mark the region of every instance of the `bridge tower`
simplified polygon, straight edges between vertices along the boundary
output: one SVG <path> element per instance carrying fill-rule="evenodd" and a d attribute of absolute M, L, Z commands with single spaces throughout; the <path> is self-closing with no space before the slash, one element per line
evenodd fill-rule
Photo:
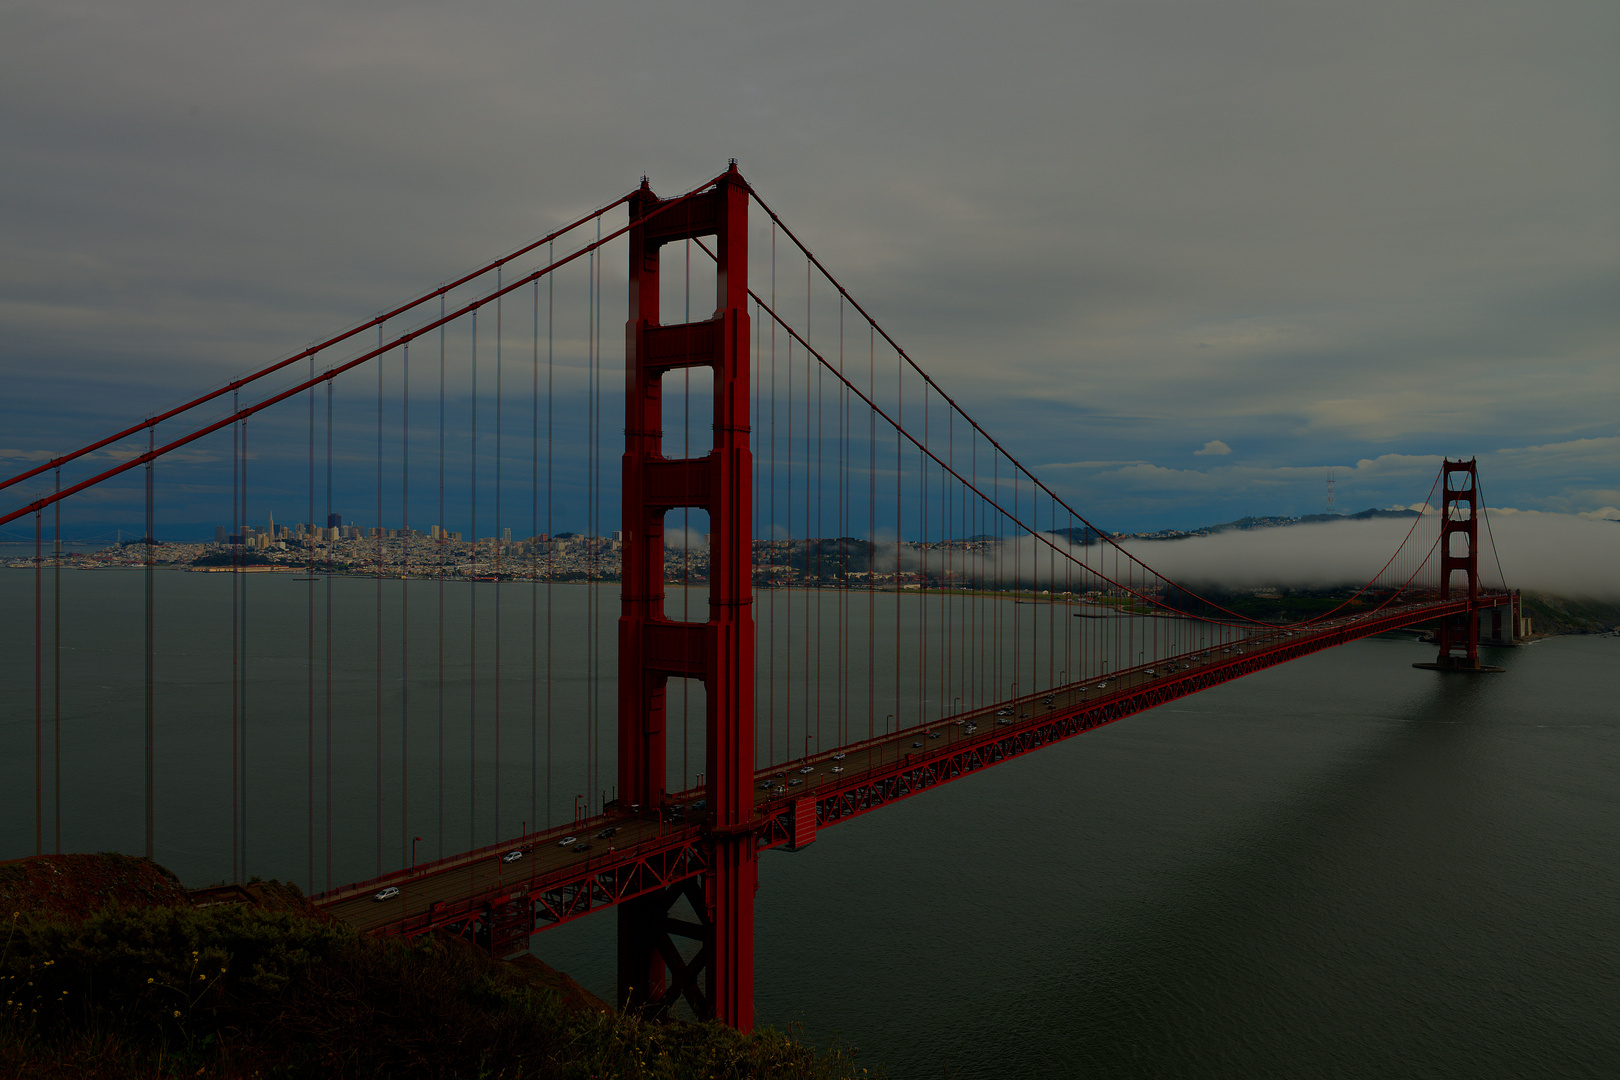
<path fill-rule="evenodd" d="M 644 181 L 630 204 L 629 267 L 625 449 L 623 460 L 623 562 L 619 652 L 619 802 L 662 812 L 666 791 L 666 685 L 671 676 L 701 679 L 706 697 L 706 791 L 711 824 L 706 874 L 619 905 L 618 979 L 621 1004 L 659 1015 L 684 996 L 700 1017 L 718 1019 L 741 1031 L 751 1030 L 753 987 L 753 900 L 757 885 L 754 840 L 748 824 L 753 812 L 755 636 L 752 609 L 752 463 L 750 445 L 747 261 L 748 187 L 734 164 L 712 190 L 666 206 Z M 664 611 L 664 524 L 666 512 L 683 506 L 706 510 L 710 518 L 710 616 L 704 623 L 671 620 Z M 662 245 L 702 236 L 715 237 L 717 303 L 712 318 L 667 326 L 660 319 L 659 267 Z M 714 446 L 702 458 L 672 459 L 663 454 L 662 378 L 673 371 L 707 366 L 714 372 Z M 671 917 L 671 907 L 684 895 L 696 911 L 697 924 Z M 672 937 L 696 938 L 701 945 L 689 964 L 680 956 Z"/>
<path fill-rule="evenodd" d="M 1465 461 L 1444 459 L 1442 477 L 1443 499 L 1440 543 L 1441 553 L 1441 600 L 1454 598 L 1453 574 L 1462 570 L 1469 608 L 1466 614 L 1442 618 L 1437 636 L 1439 649 L 1435 666 L 1444 669 L 1479 669 L 1479 630 L 1475 605 L 1479 598 L 1477 559 L 1478 492 L 1476 458 Z"/>

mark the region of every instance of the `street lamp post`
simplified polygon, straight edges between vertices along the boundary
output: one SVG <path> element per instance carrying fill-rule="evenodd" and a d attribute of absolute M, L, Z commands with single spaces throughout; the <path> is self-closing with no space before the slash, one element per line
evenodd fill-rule
<path fill-rule="evenodd" d="M 421 836 L 414 836 L 412 843 L 411 866 L 411 873 L 414 874 L 416 863 L 416 844 L 423 839 Z"/>

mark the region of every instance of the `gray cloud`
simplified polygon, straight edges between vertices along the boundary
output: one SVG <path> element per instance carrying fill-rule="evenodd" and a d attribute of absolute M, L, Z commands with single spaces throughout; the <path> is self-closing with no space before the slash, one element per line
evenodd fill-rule
<path fill-rule="evenodd" d="M 1580 514 L 1615 504 L 1620 206 L 1617 202 L 1620 7 L 1572 0 L 1540 5 L 1375 2 L 1327 8 L 1276 3 L 823 5 L 777 10 L 739 4 L 484 5 L 472 12 L 409 4 L 239 6 L 97 2 L 11 5 L 0 17 L 0 126 L 8 166 L 0 178 L 0 373 L 12 387 L 0 423 L 19 453 L 91 439 L 119 421 L 289 353 L 624 192 L 645 172 L 666 192 L 714 175 L 729 156 L 941 382 L 1031 461 L 1136 463 L 1061 471 L 1057 481 L 1106 527 L 1128 529 L 1319 509 L 1327 467 L 1340 472 L 1341 505 L 1414 503 L 1439 455 L 1481 454 L 1488 493 L 1510 506 Z M 1189 443 L 1239 447 L 1204 470 L 1182 470 Z"/>

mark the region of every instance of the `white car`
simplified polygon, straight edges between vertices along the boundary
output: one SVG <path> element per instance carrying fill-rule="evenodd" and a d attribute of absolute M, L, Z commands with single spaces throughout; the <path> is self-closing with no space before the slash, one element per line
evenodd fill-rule
<path fill-rule="evenodd" d="M 561 847 L 566 848 L 575 844 L 578 842 L 578 838 L 574 836 L 566 836 L 558 841 L 558 846 Z"/>
<path fill-rule="evenodd" d="M 813 766 L 808 765 L 803 767 L 798 771 L 802 774 L 808 774 L 813 772 L 815 770 Z"/>
<path fill-rule="evenodd" d="M 844 767 L 840 765 L 833 765 L 830 770 L 833 773 L 840 773 L 844 771 Z"/>
<path fill-rule="evenodd" d="M 384 888 L 376 893 L 373 898 L 375 902 L 386 901 L 399 896 L 400 890 L 398 887 L 390 886 Z"/>
<path fill-rule="evenodd" d="M 840 751 L 832 755 L 832 759 L 836 761 L 842 760 L 848 755 L 844 752 Z"/>
<path fill-rule="evenodd" d="M 510 863 L 518 861 L 524 857 L 524 852 L 521 850 L 515 850 L 505 853 L 501 858 L 502 863 Z"/>

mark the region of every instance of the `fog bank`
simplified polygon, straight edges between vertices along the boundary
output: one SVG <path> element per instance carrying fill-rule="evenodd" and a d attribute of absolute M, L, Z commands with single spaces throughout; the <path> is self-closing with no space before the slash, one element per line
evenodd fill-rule
<path fill-rule="evenodd" d="M 1373 577 L 1400 545 L 1412 524 L 1411 520 L 1387 519 L 1302 525 L 1229 532 L 1169 541 L 1127 541 L 1124 546 L 1154 569 L 1184 584 L 1238 588 L 1259 586 L 1324 587 L 1365 582 Z M 1479 531 L 1481 579 L 1489 586 L 1504 576 L 1509 587 L 1598 600 L 1620 600 L 1620 523 L 1556 514 L 1520 513 L 1491 517 L 1488 532 L 1483 521 Z M 1435 524 L 1424 521 L 1413 536 L 1433 537 Z"/>

